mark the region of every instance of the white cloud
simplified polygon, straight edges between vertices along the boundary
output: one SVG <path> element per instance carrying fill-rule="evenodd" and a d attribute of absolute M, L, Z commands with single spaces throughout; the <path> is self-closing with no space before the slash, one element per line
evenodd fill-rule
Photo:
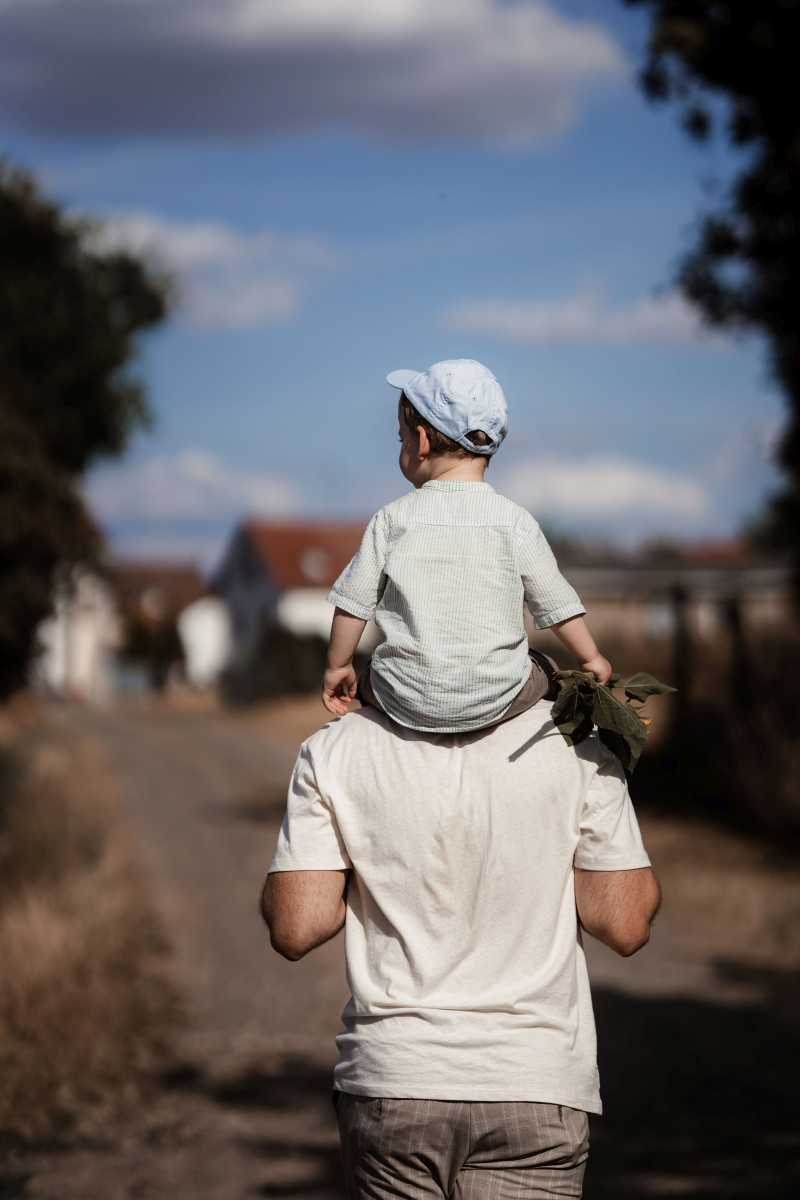
<path fill-rule="evenodd" d="M 626 78 L 628 70 L 621 50 L 601 23 L 570 19 L 544 0 L 307 0 L 79 0 L 4 0 L 0 5 L 0 104 L 8 119 L 32 131 L 51 135 L 171 137 L 185 135 L 208 138 L 347 126 L 369 135 L 390 140 L 451 137 L 494 144 L 526 145 L 566 129 L 588 90 Z"/>
<path fill-rule="evenodd" d="M 273 324 L 289 318 L 298 311 L 300 304 L 299 290 L 297 285 L 287 280 L 240 280 L 230 278 L 215 285 L 192 283 L 185 301 L 185 312 L 190 323 L 199 328 L 224 328 L 233 329 Z"/>
<path fill-rule="evenodd" d="M 171 220 L 147 211 L 110 212 L 89 240 L 101 249 L 122 247 L 155 260 L 178 280 L 181 313 L 188 323 L 203 328 L 245 328 L 276 323 L 290 318 L 299 310 L 305 291 L 321 273 L 336 266 L 340 260 L 330 244 L 315 234 L 279 234 L 270 230 L 243 231 L 221 222 Z"/>
<path fill-rule="evenodd" d="M 158 522 L 228 522 L 246 515 L 278 516 L 291 512 L 299 505 L 299 495 L 295 485 L 285 477 L 270 473 L 255 473 L 232 468 L 206 450 L 186 449 L 173 456 L 155 457 L 139 463 L 99 469 L 90 476 L 86 489 L 89 506 L 102 523 L 134 522 L 143 524 Z"/>
<path fill-rule="evenodd" d="M 597 293 L 588 291 L 567 299 L 518 301 L 502 300 L 468 300 L 453 305 L 442 315 L 442 323 L 448 329 L 487 335 L 506 340 L 535 344 L 638 344 L 651 343 L 674 344 L 703 340 L 723 345 L 723 338 L 703 327 L 695 311 L 679 293 L 671 291 L 660 296 L 644 297 L 626 305 L 612 306 Z"/>
<path fill-rule="evenodd" d="M 584 457 L 572 459 L 543 456 L 529 459 L 498 470 L 498 488 L 536 514 L 546 515 L 549 519 L 586 520 L 595 525 L 600 521 L 622 518 L 625 532 L 657 522 L 671 522 L 681 525 L 707 517 L 712 506 L 710 493 L 703 483 L 688 476 L 634 460 L 609 456 Z"/>

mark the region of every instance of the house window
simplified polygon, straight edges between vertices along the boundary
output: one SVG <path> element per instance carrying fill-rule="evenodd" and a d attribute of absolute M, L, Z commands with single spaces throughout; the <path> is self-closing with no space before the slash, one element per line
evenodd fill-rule
<path fill-rule="evenodd" d="M 325 584 L 330 578 L 332 569 L 331 555 L 325 549 L 318 547 L 311 547 L 303 552 L 300 558 L 300 569 L 303 576 L 309 583 L 319 585 Z"/>

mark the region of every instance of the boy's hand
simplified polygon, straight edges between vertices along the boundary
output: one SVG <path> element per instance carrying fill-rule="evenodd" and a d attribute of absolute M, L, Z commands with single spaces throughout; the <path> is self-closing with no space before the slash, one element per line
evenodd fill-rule
<path fill-rule="evenodd" d="M 606 684 L 613 673 L 613 669 L 611 663 L 599 653 L 586 661 L 581 662 L 581 669 L 594 675 L 595 679 L 601 684 Z"/>
<path fill-rule="evenodd" d="M 352 664 L 339 668 L 330 668 L 325 671 L 323 679 L 322 700 L 323 704 L 328 711 L 337 716 L 346 714 L 349 710 L 347 701 L 355 699 L 357 687 L 357 676 Z"/>

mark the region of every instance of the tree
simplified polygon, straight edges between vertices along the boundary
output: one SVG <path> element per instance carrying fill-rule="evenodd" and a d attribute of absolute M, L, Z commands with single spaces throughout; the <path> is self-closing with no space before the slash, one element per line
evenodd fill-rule
<path fill-rule="evenodd" d="M 767 336 L 771 372 L 787 396 L 790 416 L 778 450 L 778 463 L 787 474 L 786 487 L 771 502 L 767 521 L 761 523 L 761 538 L 793 549 L 797 580 L 800 575 L 800 327 L 800 111 L 795 99 L 797 46 L 800 39 L 800 0 L 623 0 L 630 5 L 647 6 L 652 14 L 647 61 L 640 75 L 645 93 L 655 101 L 673 100 L 679 105 L 683 124 L 692 138 L 707 139 L 721 124 L 730 143 L 742 151 L 742 166 L 715 209 L 701 219 L 695 242 L 683 258 L 677 274 L 681 289 L 711 324 L 733 330 L 760 330 Z"/>
<path fill-rule="evenodd" d="M 147 422 L 149 416 L 142 386 L 131 370 L 139 333 L 161 321 L 167 313 L 169 282 L 129 254 L 92 248 L 97 224 L 69 216 L 40 193 L 31 175 L 0 161 L 0 697 L 24 683 L 38 624 L 50 612 L 56 570 L 64 564 L 95 560 L 101 539 L 84 507 L 78 487 L 81 474 L 99 456 L 120 454 L 132 432 Z"/>

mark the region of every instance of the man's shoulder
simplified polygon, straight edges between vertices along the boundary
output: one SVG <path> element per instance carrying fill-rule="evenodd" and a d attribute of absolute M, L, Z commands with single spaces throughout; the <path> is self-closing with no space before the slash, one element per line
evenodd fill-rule
<path fill-rule="evenodd" d="M 327 757 L 338 745 L 383 736 L 390 733 L 392 729 L 397 730 L 397 726 L 385 715 L 372 707 L 364 707 L 340 717 L 334 717 L 305 739 L 300 748 L 300 753 L 306 753 L 315 758 Z"/>
<path fill-rule="evenodd" d="M 556 732 L 551 717 L 552 703 L 542 700 L 511 721 L 489 727 L 466 732 L 436 733 L 418 730 L 398 724 L 377 708 L 367 706 L 327 722 L 303 743 L 303 749 L 320 762 L 343 752 L 355 751 L 359 754 L 368 747 L 371 755 L 396 752 L 408 757 L 425 758 L 430 755 L 449 754 L 460 746 L 466 748 L 474 742 L 480 742 L 481 756 L 506 761 L 512 743 L 538 736 L 543 732 Z M 568 756 L 575 754 L 559 734 L 557 739 Z"/>

